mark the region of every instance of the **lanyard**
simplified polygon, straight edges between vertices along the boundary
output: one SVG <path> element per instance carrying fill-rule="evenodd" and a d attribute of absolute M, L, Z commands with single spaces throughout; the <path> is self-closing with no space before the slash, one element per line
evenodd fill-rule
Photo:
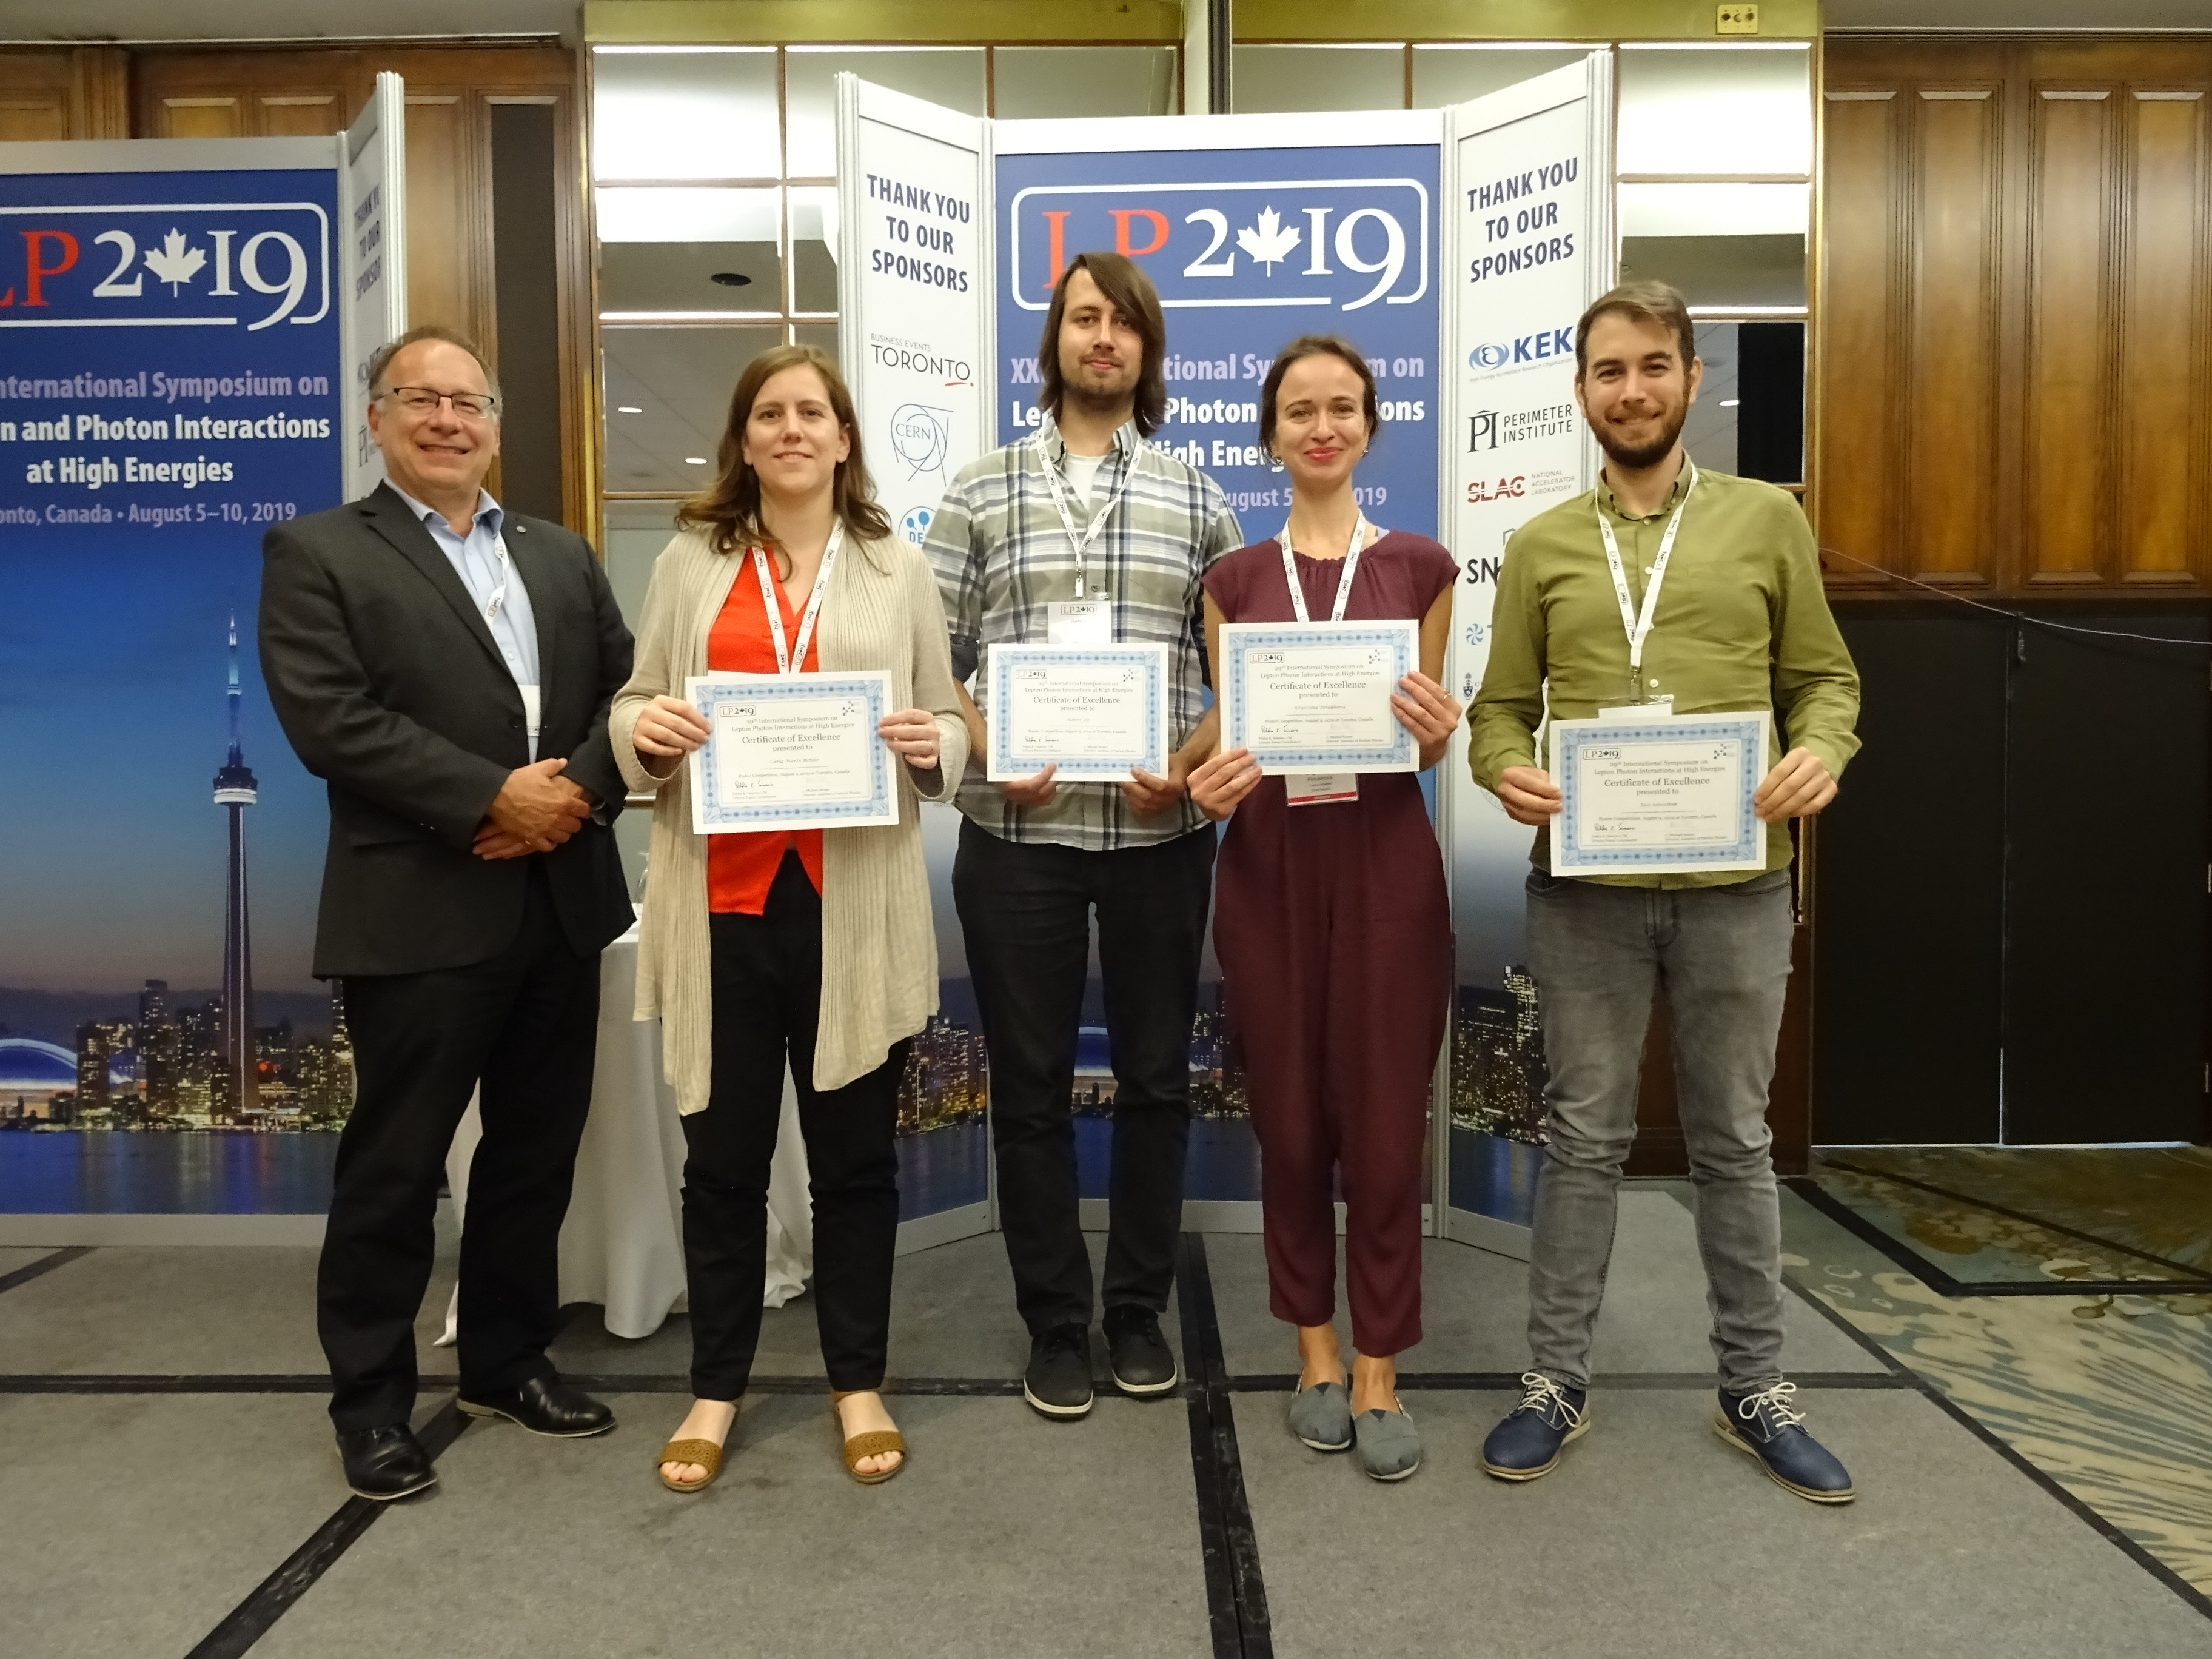
<path fill-rule="evenodd" d="M 1120 483 L 1097 511 L 1085 531 L 1079 533 L 1068 501 L 1067 486 L 1048 453 L 1042 432 L 1033 440 L 1054 505 L 1073 550 L 1076 567 L 1074 596 L 1078 600 L 1085 597 L 1085 562 L 1088 546 L 1094 541 L 1127 487 L 1134 461 L 1125 466 Z"/>
<path fill-rule="evenodd" d="M 814 583 L 799 622 L 795 653 L 787 644 L 775 584 L 764 549 L 754 548 L 753 558 L 781 674 L 789 675 L 799 671 L 793 665 L 803 665 L 825 594 L 831 570 L 842 548 L 844 529 L 842 520 L 835 525 L 822 556 Z"/>
<path fill-rule="evenodd" d="M 1690 481 L 1663 533 L 1653 563 L 1640 614 L 1632 605 L 1615 533 L 1601 507 L 1594 504 L 1629 646 L 1629 661 L 1632 671 L 1640 671 L 1644 644 L 1654 625 L 1656 603 L 1681 520 L 1699 476 L 1694 464 L 1685 457 Z"/>
<path fill-rule="evenodd" d="M 495 538 L 498 558 L 498 574 L 492 594 L 485 605 L 484 615 L 487 625 L 495 621 L 501 613 L 508 593 L 512 567 L 510 556 L 503 534 L 497 534 Z"/>
<path fill-rule="evenodd" d="M 1352 589 L 1358 564 L 1366 543 L 1369 526 L 1363 514 L 1358 517 L 1346 553 L 1330 619 L 1333 623 L 1343 621 Z M 1304 624 L 1310 621 L 1308 607 L 1297 572 L 1291 541 L 1288 521 L 1278 538 L 1296 620 Z"/>

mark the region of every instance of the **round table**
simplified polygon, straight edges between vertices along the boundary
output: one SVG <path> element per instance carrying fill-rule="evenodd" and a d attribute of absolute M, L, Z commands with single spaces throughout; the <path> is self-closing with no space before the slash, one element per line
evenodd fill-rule
<path fill-rule="evenodd" d="M 661 1075 L 659 1024 L 634 1018 L 638 934 L 635 926 L 603 951 L 592 1100 L 578 1152 L 572 1196 L 558 1244 L 560 1302 L 599 1304 L 611 1334 L 634 1339 L 649 1336 L 683 1302 L 686 1291 L 679 1207 L 685 1144 L 673 1091 Z M 787 1069 L 781 1117 L 770 1172 L 764 1305 L 776 1308 L 802 1291 L 811 1268 L 811 1207 L 794 1087 Z M 477 1104 L 472 1097 L 448 1152 L 447 1176 L 457 1220 L 465 1224 L 469 1165 L 482 1133 Z M 457 1286 L 438 1346 L 456 1341 Z"/>

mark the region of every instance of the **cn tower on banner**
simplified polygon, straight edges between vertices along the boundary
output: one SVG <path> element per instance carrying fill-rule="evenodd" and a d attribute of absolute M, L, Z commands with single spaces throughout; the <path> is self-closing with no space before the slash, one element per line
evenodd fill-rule
<path fill-rule="evenodd" d="M 228 713 L 229 743 L 226 763 L 215 776 L 213 799 L 228 813 L 228 854 L 225 913 L 225 940 L 218 1051 L 214 1093 L 215 1118 L 234 1123 L 251 1121 L 258 1113 L 257 1054 L 255 1042 L 243 810 L 258 801 L 258 781 L 243 761 L 240 732 L 241 694 L 235 611 L 229 617 L 228 642 Z"/>

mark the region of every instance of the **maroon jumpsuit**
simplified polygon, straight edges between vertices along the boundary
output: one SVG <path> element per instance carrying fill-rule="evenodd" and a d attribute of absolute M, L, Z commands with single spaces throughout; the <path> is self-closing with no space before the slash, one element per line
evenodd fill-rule
<path fill-rule="evenodd" d="M 1393 1356 L 1420 1340 L 1421 1170 L 1431 1078 L 1445 1027 L 1451 977 L 1451 935 L 1440 848 L 1414 774 L 1362 774 L 1358 801 L 1289 807 L 1282 777 L 1264 778 L 1231 817 L 1217 863 L 1214 933 L 1231 1019 L 1241 1041 L 1261 1163 L 1263 1220 L 1272 1313 L 1302 1327 L 1330 1323 L 1334 1316 L 1336 1243 L 1332 1176 L 1340 1171 L 1346 1212 L 1347 1292 L 1357 1351 L 1373 1357 Z M 1456 562 L 1441 545 L 1418 535 L 1392 531 L 1363 552 L 1344 620 L 1419 619 L 1456 579 Z M 1230 623 L 1295 622 L 1278 544 L 1272 539 L 1226 555 L 1206 573 L 1205 587 Z M 1310 617 L 1324 621 L 1333 611 L 1342 562 L 1298 556 L 1295 559 Z"/>

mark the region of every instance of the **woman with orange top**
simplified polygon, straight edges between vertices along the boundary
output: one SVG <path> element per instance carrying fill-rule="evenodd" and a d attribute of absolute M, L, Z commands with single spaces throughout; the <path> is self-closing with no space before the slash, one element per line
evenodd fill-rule
<path fill-rule="evenodd" d="M 694 1492 L 714 1480 L 754 1358 L 762 1315 L 767 1188 L 787 1062 L 796 1086 L 813 1202 L 817 1320 L 848 1473 L 872 1484 L 902 1468 L 907 1448 L 881 1401 L 898 1206 L 894 1129 L 905 1046 L 937 1006 L 937 965 L 917 801 L 947 798 L 963 773 L 967 751 L 937 586 L 919 550 L 895 538 L 871 492 L 850 395 L 825 354 L 788 345 L 756 357 L 735 388 L 715 486 L 680 510 L 681 532 L 658 557 L 638 632 L 635 672 L 610 714 L 614 747 L 631 790 L 656 794 L 640 948 L 638 1018 L 662 1019 L 665 1070 L 677 1093 L 687 1142 L 683 1217 L 693 1339 L 693 1407 L 656 1461 L 670 1489 Z M 903 760 L 896 825 L 703 835 L 693 831 L 686 760 L 710 730 L 681 692 L 690 675 L 885 670 L 898 710 L 880 721 L 881 739 Z"/>

